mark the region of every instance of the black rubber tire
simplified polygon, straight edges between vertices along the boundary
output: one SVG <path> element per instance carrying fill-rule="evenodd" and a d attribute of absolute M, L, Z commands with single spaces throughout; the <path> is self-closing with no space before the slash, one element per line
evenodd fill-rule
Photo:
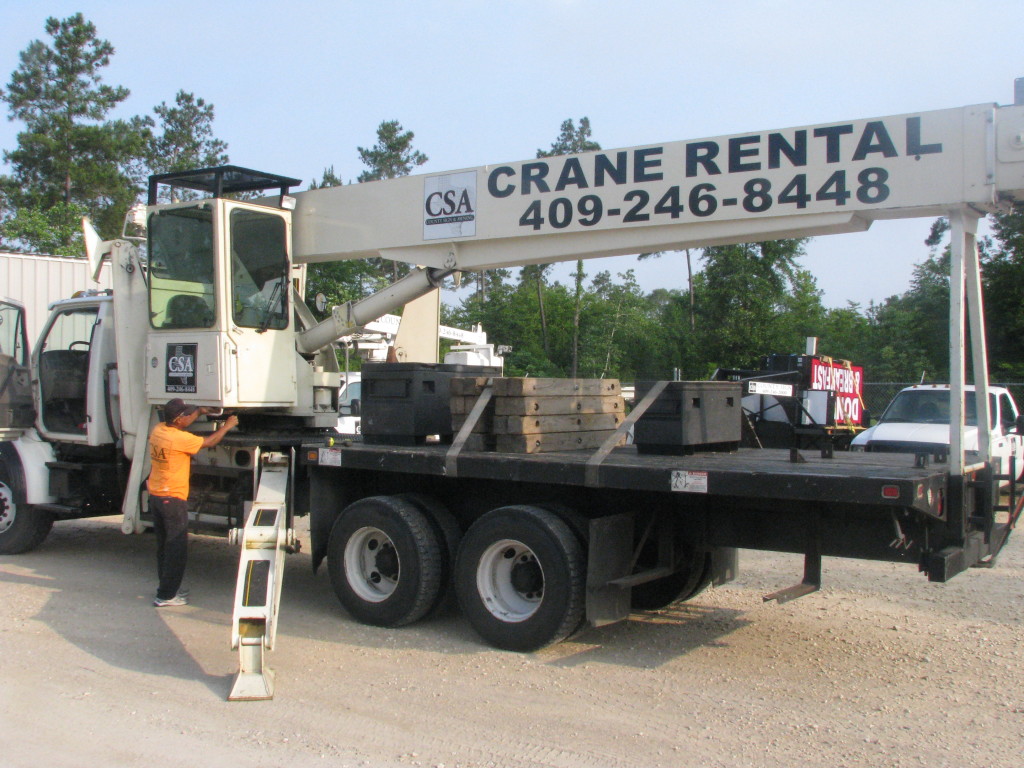
<path fill-rule="evenodd" d="M 377 626 L 395 627 L 410 624 L 421 618 L 437 604 L 442 584 L 443 543 L 435 528 L 423 513 L 411 502 L 395 496 L 377 496 L 362 499 L 347 507 L 334 524 L 328 546 L 328 569 L 333 588 L 343 607 L 359 622 Z"/>
<path fill-rule="evenodd" d="M 490 645 L 507 650 L 525 652 L 537 650 L 565 639 L 579 627 L 585 612 L 586 557 L 582 546 L 567 524 L 550 511 L 531 506 L 509 506 L 492 510 L 475 522 L 464 535 L 456 565 L 455 586 L 460 606 L 474 630 Z"/>
<path fill-rule="evenodd" d="M 691 599 L 708 587 L 712 580 L 712 558 L 710 554 L 703 554 L 691 565 L 663 578 L 633 587 L 631 591 L 631 608 L 635 610 L 657 610 Z"/>
<path fill-rule="evenodd" d="M 39 511 L 30 505 L 20 502 L 24 497 L 24 485 L 20 474 L 20 468 L 12 469 L 5 460 L 0 460 L 0 554 L 20 554 L 33 550 L 43 542 L 51 530 L 54 520 L 52 513 Z"/>
<path fill-rule="evenodd" d="M 456 610 L 457 605 L 454 587 L 454 569 L 462 534 L 461 526 L 447 507 L 435 498 L 426 494 L 408 493 L 399 497 L 410 502 L 426 515 L 444 545 L 442 549 L 442 562 L 441 585 L 436 603 L 428 610 L 427 617 Z"/>

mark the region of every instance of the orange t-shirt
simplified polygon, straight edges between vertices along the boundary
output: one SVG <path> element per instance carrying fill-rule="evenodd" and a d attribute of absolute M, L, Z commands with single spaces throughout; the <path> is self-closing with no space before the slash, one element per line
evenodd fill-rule
<path fill-rule="evenodd" d="M 204 438 L 160 422 L 152 431 L 149 440 L 152 470 L 148 480 L 148 492 L 154 496 L 172 497 L 187 500 L 189 492 L 190 466 L 191 457 L 203 447 Z"/>

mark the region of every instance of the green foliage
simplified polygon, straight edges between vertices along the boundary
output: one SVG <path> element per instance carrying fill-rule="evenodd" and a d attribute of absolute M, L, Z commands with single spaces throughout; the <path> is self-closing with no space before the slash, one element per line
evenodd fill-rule
<path fill-rule="evenodd" d="M 803 252 L 803 240 L 782 240 L 762 243 L 721 246 L 704 249 L 702 257 L 705 269 L 693 279 L 696 310 L 696 330 L 702 358 L 681 366 L 701 378 L 717 368 L 754 365 L 763 353 L 802 349 L 802 334 L 815 323 L 820 307 L 820 298 L 809 275 L 797 269 L 796 260 Z M 702 365 L 705 370 L 693 370 L 692 365 Z"/>
<path fill-rule="evenodd" d="M 23 121 L 25 129 L 18 134 L 16 148 L 3 154 L 14 173 L 2 182 L 12 207 L 44 210 L 58 203 L 83 207 L 107 235 L 120 231 L 121 218 L 137 193 L 128 166 L 140 155 L 146 138 L 139 121 L 106 120 L 108 113 L 129 96 L 127 88 L 102 84 L 101 70 L 108 65 L 115 48 L 107 41 L 97 37 L 95 26 L 78 13 L 66 19 L 47 18 L 45 28 L 53 43 L 34 41 L 20 54 L 20 63 L 0 97 L 8 105 L 11 119 Z M 51 234 L 63 249 L 73 242 L 60 227 Z"/>
<path fill-rule="evenodd" d="M 159 134 L 147 132 L 145 153 L 149 173 L 155 174 L 211 167 L 228 163 L 227 144 L 213 135 L 214 106 L 190 93 L 179 89 L 173 107 L 164 102 L 154 108 L 160 130 Z M 174 199 L 167 190 L 168 202 L 184 198 L 188 191 L 174 189 Z M 154 126 L 154 120 L 146 118 L 147 126 Z"/>
<path fill-rule="evenodd" d="M 538 149 L 536 155 L 539 158 L 601 150 L 600 144 L 591 140 L 591 128 L 589 118 L 584 116 L 577 127 L 571 118 L 566 120 L 562 123 L 559 136 L 548 151 Z"/>
<path fill-rule="evenodd" d="M 336 174 L 333 165 L 324 170 L 320 183 L 315 180 L 311 181 L 309 188 L 312 190 L 343 185 L 343 181 Z"/>
<path fill-rule="evenodd" d="M 988 332 L 989 354 L 993 375 L 1002 379 L 1024 379 L 1024 312 L 1021 307 L 1024 294 L 1024 205 L 1017 204 L 1008 212 L 996 214 L 993 218 L 994 243 L 989 243 L 983 268 L 986 320 Z"/>
<path fill-rule="evenodd" d="M 81 219 L 86 212 L 83 207 L 72 203 L 57 202 L 47 208 L 25 207 L 16 209 L 0 223 L 0 241 L 11 244 L 15 249 L 35 253 L 79 257 L 84 253 Z"/>
<path fill-rule="evenodd" d="M 428 160 L 427 156 L 412 148 L 413 131 L 405 131 L 397 120 L 383 121 L 377 128 L 377 143 L 371 148 L 356 147 L 361 161 L 369 168 L 361 173 L 357 180 L 361 182 L 395 178 L 407 175 L 416 167 L 425 164 Z"/>

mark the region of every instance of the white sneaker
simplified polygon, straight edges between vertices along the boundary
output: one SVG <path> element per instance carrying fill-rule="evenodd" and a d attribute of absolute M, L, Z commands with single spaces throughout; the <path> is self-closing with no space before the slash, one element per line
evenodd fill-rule
<path fill-rule="evenodd" d="M 179 594 L 169 599 L 165 599 L 155 598 L 152 605 L 159 608 L 162 607 L 174 607 L 188 605 L 188 599 L 180 594 Z"/>

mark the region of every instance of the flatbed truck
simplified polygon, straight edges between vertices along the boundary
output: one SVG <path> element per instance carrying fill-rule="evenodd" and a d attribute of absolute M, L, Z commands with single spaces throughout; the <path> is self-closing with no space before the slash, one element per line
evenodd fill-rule
<path fill-rule="evenodd" d="M 110 259 L 114 291 L 58 304 L 32 355 L 0 360 L 16 382 L 30 368 L 35 420 L 26 422 L 24 408 L 10 410 L 0 445 L 0 551 L 8 555 L 40 545 L 55 520 L 121 512 L 125 534 L 145 530 L 146 435 L 170 397 L 241 417 L 241 429 L 195 461 L 192 516 L 199 525 L 221 520 L 241 548 L 231 643 L 240 652 L 240 674 L 231 699 L 268 698 L 274 685 L 262 653 L 274 645 L 284 554 L 295 549 L 294 516 L 309 514 L 314 568 L 326 560 L 334 589 L 352 617 L 388 627 L 411 623 L 439 608 L 454 593 L 469 622 L 487 641 L 503 648 L 531 651 L 585 627 L 621 620 L 633 609 L 662 607 L 732 577 L 737 547 L 803 553 L 805 565 L 800 583 L 768 596 L 784 601 L 818 589 L 824 555 L 915 563 L 931 580 L 945 581 L 968 567 L 991 565 L 1021 512 L 1015 495 L 1005 510 L 984 434 L 975 453 L 963 450 L 963 420 L 967 332 L 976 387 L 984 394 L 988 382 L 976 233 L 979 217 L 1024 199 L 1024 106 L 984 105 L 576 155 L 288 194 L 298 180 L 231 166 L 151 177 L 146 252 L 127 239 L 86 238 L 92 264 Z M 671 383 L 653 383 L 607 441 L 591 450 L 509 455 L 480 449 L 467 440 L 497 381 L 492 372 L 470 371 L 485 382 L 465 423 L 435 443 L 396 444 L 365 434 L 362 443 L 348 445 L 336 435 L 340 371 L 333 341 L 430 292 L 455 272 L 647 251 L 863 230 L 876 218 L 947 215 L 951 223 L 951 446 L 947 457 L 739 449 L 733 446 L 661 454 L 618 444 L 616 436 L 657 408 Z M 420 265 L 383 293 L 335 308 L 319 323 L 302 301 L 305 264 L 374 256 Z M 205 193 L 204 199 L 157 205 L 160 183 Z M 237 200 L 234 192 L 267 193 L 259 200 Z M 977 418 L 989 418 L 982 394 Z"/>

